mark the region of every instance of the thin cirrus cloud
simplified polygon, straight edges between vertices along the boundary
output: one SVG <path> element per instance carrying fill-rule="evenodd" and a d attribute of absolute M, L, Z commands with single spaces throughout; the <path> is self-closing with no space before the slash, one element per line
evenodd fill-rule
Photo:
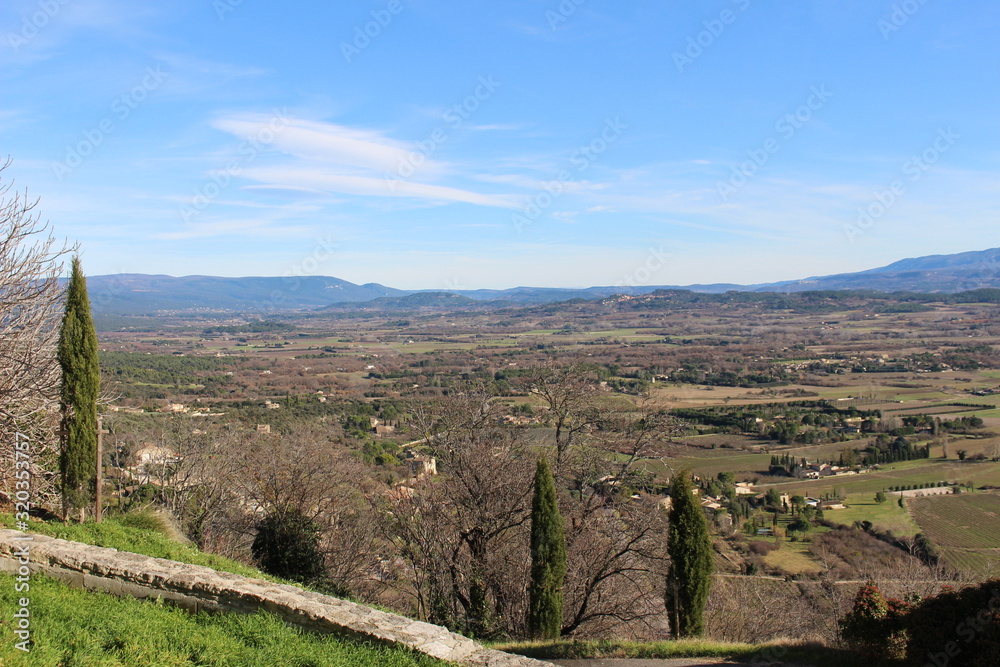
<path fill-rule="evenodd" d="M 339 125 L 294 119 L 278 113 L 272 116 L 257 115 L 219 119 L 212 124 L 217 128 L 243 138 L 257 137 L 259 141 L 278 151 L 303 159 L 319 161 L 352 168 L 382 170 L 387 171 L 397 169 L 401 161 L 408 159 L 411 150 L 404 143 L 386 138 L 373 131 L 360 130 Z"/>
<path fill-rule="evenodd" d="M 426 200 L 438 203 L 459 202 L 491 207 L 514 208 L 519 205 L 511 196 L 485 194 L 450 186 L 427 183 L 415 179 L 439 176 L 446 171 L 442 165 L 419 152 L 415 145 L 389 138 L 379 132 L 289 117 L 279 112 L 269 116 L 261 114 L 220 118 L 213 123 L 214 127 L 256 144 L 273 153 L 280 153 L 295 160 L 294 164 L 255 167 L 243 170 L 242 175 L 261 184 L 250 188 L 274 188 L 292 192 L 304 189 L 313 191 L 374 197 L 397 197 Z"/>
<path fill-rule="evenodd" d="M 316 190 L 354 195 L 380 197 L 399 197 L 429 200 L 435 202 L 459 202 L 491 207 L 518 208 L 519 203 L 506 195 L 486 195 L 456 188 L 401 180 L 394 180 L 378 177 L 348 175 L 327 173 L 317 168 L 289 167 L 247 169 L 244 173 L 247 178 L 292 190 L 291 184 Z"/>

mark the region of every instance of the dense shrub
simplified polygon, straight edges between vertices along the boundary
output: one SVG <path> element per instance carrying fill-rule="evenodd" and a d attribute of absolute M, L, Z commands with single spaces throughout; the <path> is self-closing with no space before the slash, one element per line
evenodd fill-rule
<path fill-rule="evenodd" d="M 904 625 L 905 614 L 913 607 L 910 603 L 893 598 L 886 598 L 874 583 L 869 581 L 859 589 L 852 609 L 840 622 L 842 636 L 847 644 L 867 658 L 878 660 L 885 659 L 900 659 L 905 655 L 907 646 L 907 635 Z"/>
<path fill-rule="evenodd" d="M 840 622 L 842 636 L 848 645 L 868 659 L 876 661 L 892 660 L 916 667 L 931 665 L 938 667 L 995 667 L 1000 655 L 1000 580 L 994 580 L 957 591 L 947 587 L 939 595 L 914 603 L 885 597 L 874 583 L 868 582 L 859 589 L 852 609 Z"/>
<path fill-rule="evenodd" d="M 830 523 L 826 523 L 836 529 L 816 536 L 810 547 L 810 553 L 822 561 L 830 564 L 832 576 L 843 579 L 855 578 L 858 571 L 868 571 L 872 570 L 890 572 L 906 567 L 913 557 L 904 552 L 899 548 L 863 531 Z"/>
<path fill-rule="evenodd" d="M 778 549 L 780 547 L 773 542 L 756 540 L 757 541 L 750 541 L 748 547 L 750 552 L 755 555 L 764 556 Z"/>
<path fill-rule="evenodd" d="M 797 516 L 788 526 L 788 530 L 802 533 L 809 532 L 812 528 L 812 524 L 801 516 Z"/>
<path fill-rule="evenodd" d="M 257 524 L 257 533 L 251 548 L 253 555 L 264 571 L 272 575 L 299 582 L 310 583 L 322 579 L 325 574 L 324 558 L 319 548 L 319 526 L 312 520 L 296 512 L 281 513 L 273 512 Z"/>
<path fill-rule="evenodd" d="M 925 664 L 953 667 L 992 667 L 1000 663 L 1000 580 L 993 580 L 983 584 L 958 591 L 948 590 L 917 605 L 903 621 L 910 637 L 906 654 L 908 664 L 921 666 Z"/>

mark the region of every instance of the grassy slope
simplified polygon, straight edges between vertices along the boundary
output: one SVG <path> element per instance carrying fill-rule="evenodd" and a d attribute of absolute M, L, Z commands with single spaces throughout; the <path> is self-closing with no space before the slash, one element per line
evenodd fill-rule
<path fill-rule="evenodd" d="M 32 576 L 29 593 L 15 593 L 13 576 L 0 575 L 0 605 L 7 610 L 15 609 L 17 597 L 29 595 L 34 645 L 28 654 L 16 648 L 12 630 L 8 628 L 0 645 L 0 664 L 12 667 L 20 665 L 45 666 L 99 665 L 103 667 L 158 665 L 172 666 L 191 665 L 246 667 L 282 665 L 315 666 L 429 666 L 446 664 L 406 650 L 375 647 L 297 631 L 272 615 L 204 614 L 193 615 L 175 607 L 74 589 L 39 575 Z"/>
<path fill-rule="evenodd" d="M 82 524 L 54 522 L 30 521 L 29 531 L 54 537 L 161 558 L 210 567 L 214 569 L 257 578 L 272 579 L 258 570 L 233 560 L 203 552 L 169 537 L 166 524 L 153 513 L 137 513 L 107 519 L 98 525 L 92 522 Z M 14 522 L 11 514 L 0 515 L 0 525 L 6 528 L 14 528 Z"/>
<path fill-rule="evenodd" d="M 39 575 L 32 575 L 30 593 L 34 647 L 29 655 L 15 648 L 12 628 L 4 632 L 9 636 L 0 643 L 0 665 L 98 665 L 102 667 L 156 665 L 268 666 L 273 665 L 329 666 L 338 665 L 441 665 L 448 664 L 404 649 L 375 647 L 297 631 L 268 613 L 249 616 L 235 614 L 199 615 L 156 603 L 73 589 Z M 68 524 L 31 521 L 31 532 L 204 566 L 252 577 L 276 580 L 247 565 L 200 551 L 170 538 L 163 522 L 154 515 L 141 513 L 108 519 L 100 524 Z M 18 598 L 27 594 L 14 592 L 14 578 L 0 574 L 0 606 L 12 611 Z M 0 526 L 13 527 L 12 516 L 0 514 Z"/>

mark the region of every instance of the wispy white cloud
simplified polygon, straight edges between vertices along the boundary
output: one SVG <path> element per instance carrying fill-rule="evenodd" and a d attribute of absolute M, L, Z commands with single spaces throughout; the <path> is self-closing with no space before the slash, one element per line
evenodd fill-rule
<path fill-rule="evenodd" d="M 112 0 L 97 0 L 43 3 L 36 0 L 5 0 L 4 7 L 0 12 L 0 18 L 7 27 L 3 34 L 4 48 L 0 49 L 0 63 L 14 63 L 24 66 L 59 56 L 78 32 L 99 32 L 110 39 L 123 40 L 143 34 L 143 24 L 155 17 L 163 10 L 152 4 L 140 3 L 123 3 Z"/>
<path fill-rule="evenodd" d="M 264 114 L 253 114 L 216 119 L 213 123 L 214 127 L 242 138 L 258 136 L 270 127 L 274 136 L 268 144 L 274 149 L 302 159 L 331 163 L 341 167 L 393 171 L 408 159 L 413 148 L 406 143 L 390 139 L 375 131 L 358 129 L 330 123 L 323 123 Z"/>
<path fill-rule="evenodd" d="M 282 185 L 246 185 L 241 188 L 245 191 L 257 191 L 282 195 L 287 195 L 295 199 L 299 199 L 303 196 L 314 196 L 318 198 L 330 199 L 330 193 L 319 189 L 298 186 Z"/>
<path fill-rule="evenodd" d="M 0 133 L 11 131 L 28 120 L 23 112 L 15 110 L 0 110 Z"/>
<path fill-rule="evenodd" d="M 225 62 L 221 62 L 174 53 L 161 51 L 155 54 L 156 58 L 166 63 L 176 70 L 205 77 L 209 77 L 219 80 L 227 80 L 239 78 L 255 78 L 270 74 L 272 70 L 262 67 L 238 65 Z"/>
<path fill-rule="evenodd" d="M 258 182 L 257 186 L 312 195 L 319 193 L 334 193 L 372 197 L 409 198 L 439 203 L 459 202 L 491 207 L 516 208 L 517 204 L 512 196 L 480 193 L 452 185 L 416 181 L 400 166 L 419 164 L 419 175 L 424 179 L 437 177 L 441 179 L 447 172 L 443 165 L 420 152 L 416 144 L 391 138 L 378 131 L 290 117 L 279 114 L 245 114 L 218 118 L 211 124 L 216 128 L 252 142 L 269 152 L 269 164 L 243 169 L 240 176 Z M 277 153 L 286 156 L 278 160 Z"/>
<path fill-rule="evenodd" d="M 465 126 L 465 129 L 473 131 L 483 132 L 496 131 L 517 131 L 527 129 L 531 127 L 531 124 L 519 123 L 496 123 L 492 124 L 472 125 Z"/>
<path fill-rule="evenodd" d="M 492 207 L 517 208 L 519 204 L 506 196 L 486 195 L 451 187 L 412 182 L 404 180 L 389 180 L 385 178 L 327 173 L 318 168 L 298 167 L 265 167 L 246 170 L 244 176 L 274 186 L 290 187 L 295 186 L 329 192 L 376 197 L 404 197 L 431 200 L 441 202 L 460 202 Z"/>
<path fill-rule="evenodd" d="M 167 241 L 175 241 L 210 238 L 235 235 L 274 238 L 286 238 L 293 233 L 306 231 L 305 227 L 275 227 L 272 220 L 266 219 L 229 218 L 224 220 L 205 222 L 183 229 L 156 234 L 155 239 Z"/>
<path fill-rule="evenodd" d="M 241 80 L 256 80 L 271 74 L 271 70 L 259 67 L 239 65 L 165 51 L 156 51 L 152 56 L 157 62 L 162 64 L 169 77 L 169 81 L 164 90 L 174 96 L 198 96 L 203 100 L 221 90 L 225 90 L 231 86 L 233 82 Z"/>

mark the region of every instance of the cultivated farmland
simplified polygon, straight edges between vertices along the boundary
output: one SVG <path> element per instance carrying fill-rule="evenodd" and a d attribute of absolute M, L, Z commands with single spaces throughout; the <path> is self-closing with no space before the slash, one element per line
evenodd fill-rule
<path fill-rule="evenodd" d="M 1000 541 L 1000 494 L 990 493 L 978 493 L 913 499 L 907 502 L 908 507 L 921 528 L 933 542 L 939 546 L 946 561 L 957 569 L 971 573 L 983 574 L 983 569 L 990 569 L 995 573 L 1000 572 L 1000 549 L 996 548 Z"/>

